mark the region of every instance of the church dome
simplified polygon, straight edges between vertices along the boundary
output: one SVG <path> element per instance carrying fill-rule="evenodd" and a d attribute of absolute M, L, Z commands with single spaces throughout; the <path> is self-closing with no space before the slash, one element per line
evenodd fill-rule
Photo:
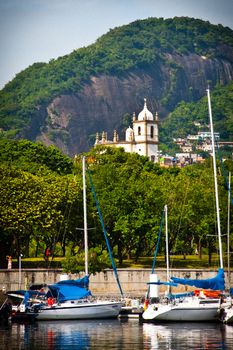
<path fill-rule="evenodd" d="M 154 120 L 153 115 L 147 108 L 146 99 L 144 99 L 144 106 L 143 110 L 139 113 L 138 117 L 138 121 L 149 120 Z"/>
<path fill-rule="evenodd" d="M 133 141 L 134 137 L 134 132 L 132 128 L 130 127 L 128 127 L 126 131 L 126 136 L 125 137 L 126 141 Z"/>

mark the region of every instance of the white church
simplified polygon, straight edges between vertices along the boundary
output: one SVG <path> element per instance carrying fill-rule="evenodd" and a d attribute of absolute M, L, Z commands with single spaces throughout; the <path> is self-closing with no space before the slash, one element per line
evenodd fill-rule
<path fill-rule="evenodd" d="M 125 136 L 125 141 L 120 141 L 116 129 L 114 132 L 113 140 L 111 141 L 107 139 L 107 133 L 105 132 L 102 133 L 102 137 L 100 140 L 97 132 L 96 137 L 95 146 L 102 145 L 114 147 L 123 147 L 126 152 L 132 153 L 134 152 L 140 155 L 146 156 L 153 162 L 158 162 L 159 151 L 158 147 L 159 143 L 158 136 L 158 116 L 157 112 L 154 117 L 147 107 L 146 99 L 144 99 L 144 106 L 143 110 L 139 113 L 137 119 L 135 113 L 133 115 L 132 127 L 127 128 Z"/>

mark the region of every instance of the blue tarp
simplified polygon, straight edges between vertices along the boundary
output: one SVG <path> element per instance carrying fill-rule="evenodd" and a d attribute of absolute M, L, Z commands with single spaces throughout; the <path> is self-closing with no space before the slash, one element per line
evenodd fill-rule
<path fill-rule="evenodd" d="M 89 284 L 89 278 L 90 277 L 86 276 L 81 279 L 71 280 L 64 280 L 57 283 L 59 285 L 63 284 L 68 285 L 72 285 L 85 288 L 88 288 Z"/>
<path fill-rule="evenodd" d="M 67 280 L 61 281 L 55 284 L 48 286 L 49 290 L 46 294 L 42 293 L 37 290 L 33 290 L 10 292 L 20 296 L 24 296 L 23 304 L 27 305 L 30 298 L 38 296 L 43 296 L 56 298 L 58 302 L 61 302 L 71 300 L 77 300 L 91 295 L 91 292 L 87 289 L 89 282 L 89 277 L 85 276 L 84 278 L 75 280 Z"/>
<path fill-rule="evenodd" d="M 217 290 L 224 290 L 225 288 L 224 273 L 224 269 L 220 268 L 218 271 L 218 274 L 213 278 L 203 280 L 193 279 L 182 279 L 174 277 L 171 277 L 172 280 L 176 283 L 185 285 L 194 286 L 198 288 L 208 289 Z"/>
<path fill-rule="evenodd" d="M 57 299 L 58 302 L 61 302 L 71 300 L 76 300 L 84 298 L 91 295 L 91 292 L 85 288 L 81 287 L 87 285 L 89 281 L 87 276 L 80 280 L 69 280 L 61 281 L 55 284 L 49 286 L 49 292 L 47 293 L 47 297 L 51 296 Z"/>

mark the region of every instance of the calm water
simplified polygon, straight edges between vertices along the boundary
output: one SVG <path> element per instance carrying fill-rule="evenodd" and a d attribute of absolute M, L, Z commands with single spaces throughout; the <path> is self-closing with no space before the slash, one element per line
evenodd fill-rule
<path fill-rule="evenodd" d="M 124 349 L 131 350 L 157 349 L 161 350 L 204 349 L 233 349 L 233 325 L 211 324 L 206 323 L 200 324 L 196 323 L 160 324 L 141 323 L 137 320 L 122 321 L 117 320 L 99 321 L 52 321 L 36 322 L 33 324 L 18 324 L 14 323 L 6 327 L 0 325 L 0 349 L 9 350 L 13 350 L 18 349 L 22 350 L 67 349 Z"/>

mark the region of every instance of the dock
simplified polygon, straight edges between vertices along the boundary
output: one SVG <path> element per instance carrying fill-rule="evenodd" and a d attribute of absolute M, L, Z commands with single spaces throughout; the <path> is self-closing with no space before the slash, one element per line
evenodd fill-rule
<path fill-rule="evenodd" d="M 143 311 L 144 311 L 142 307 L 134 308 L 136 307 L 129 306 L 125 306 L 124 308 L 123 306 L 118 317 L 121 319 L 137 319 L 141 320 L 142 318 Z"/>

